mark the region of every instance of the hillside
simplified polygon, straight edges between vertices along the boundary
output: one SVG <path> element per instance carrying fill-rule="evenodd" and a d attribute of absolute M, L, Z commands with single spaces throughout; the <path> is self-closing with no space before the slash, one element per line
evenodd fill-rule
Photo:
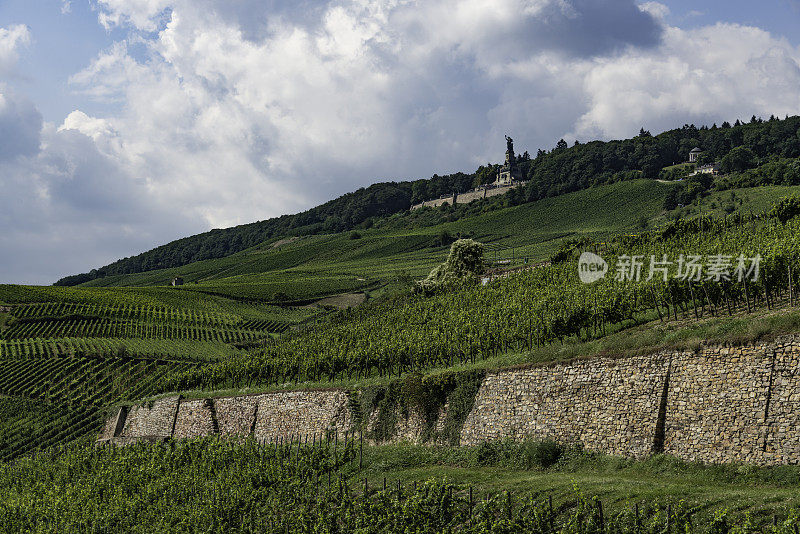
<path fill-rule="evenodd" d="M 720 161 L 724 172 L 738 172 L 762 165 L 767 172 L 760 176 L 748 176 L 751 185 L 800 185 L 800 169 L 767 168 L 764 164 L 776 159 L 792 159 L 800 156 L 800 117 L 764 121 L 753 116 L 750 123 L 707 127 L 688 125 L 653 136 L 644 130 L 634 139 L 605 142 L 598 141 L 567 147 L 563 140 L 551 151 L 539 150 L 535 158 L 521 157 L 520 168 L 528 185 L 523 189 L 513 191 L 494 203 L 520 204 L 638 177 L 657 178 L 663 169 L 677 162 L 686 161 L 690 150 L 696 146 L 704 149 L 700 163 Z M 304 212 L 226 229 L 215 230 L 176 241 L 130 258 L 126 258 L 87 273 L 62 278 L 56 284 L 69 286 L 108 277 L 182 266 L 202 260 L 225 257 L 271 240 L 275 243 L 286 236 L 307 236 L 369 228 L 387 217 L 401 213 L 420 201 L 466 190 L 473 186 L 494 180 L 493 168 L 490 164 L 470 174 L 460 173 L 411 182 L 381 183 L 350 193 Z M 404 227 L 409 230 L 416 227 L 412 217 Z"/>
<path fill-rule="evenodd" d="M 502 209 L 444 224 L 443 228 L 475 232 L 491 224 L 499 240 L 533 251 L 549 249 L 548 230 L 589 237 L 591 246 L 613 265 L 621 253 L 655 254 L 697 251 L 708 254 L 735 248 L 748 256 L 765 249 L 764 280 L 747 285 L 648 281 L 628 285 L 608 279 L 593 285 L 580 284 L 575 276 L 574 248 L 564 248 L 566 260 L 477 287 L 426 297 L 402 293 L 375 299 L 358 309 L 320 317 L 275 340 L 267 320 L 303 322 L 312 309 L 279 307 L 179 288 L 159 287 L 0 287 L 7 329 L 0 347 L 3 422 L 0 443 L 3 459 L 16 459 L 15 467 L 3 472 L 13 498 L 0 501 L 9 525 L 47 525 L 67 529 L 79 524 L 137 529 L 142 521 L 175 531 L 188 524 L 248 531 L 267 523 L 279 531 L 313 517 L 348 530 L 382 517 L 407 523 L 415 517 L 432 525 L 442 516 L 484 533 L 498 516 L 514 529 L 529 528 L 532 507 L 558 529 L 574 528 L 578 517 L 585 532 L 598 528 L 597 499 L 603 504 L 605 524 L 629 531 L 663 532 L 667 520 L 689 531 L 720 524 L 768 525 L 775 521 L 791 532 L 795 523 L 797 467 L 708 466 L 667 456 L 627 460 L 548 441 L 492 441 L 478 445 L 422 447 L 399 445 L 361 446 L 359 436 L 308 434 L 302 439 L 286 434 L 264 446 L 220 441 L 218 437 L 162 443 L 143 443 L 114 450 L 87 447 L 119 405 L 146 398 L 145 411 L 179 392 L 201 413 L 207 397 L 268 391 L 359 392 L 345 397 L 349 410 L 363 411 L 361 432 L 370 440 L 390 437 L 406 423 L 399 414 L 416 406 L 450 407 L 439 433 L 461 427 L 487 371 L 524 365 L 574 361 L 578 357 L 634 355 L 690 347 L 701 341 L 752 342 L 779 333 L 800 331 L 792 266 L 800 231 L 798 219 L 782 223 L 762 215 L 750 218 L 747 203 L 731 215 L 671 221 L 642 232 L 635 207 L 642 198 L 653 206 L 651 225 L 667 217 L 659 205 L 675 185 L 639 180 L 575 193 L 581 204 L 558 204 L 568 196 Z M 357 263 L 360 253 L 382 266 L 379 239 L 362 250 L 346 233 L 338 244 L 353 244 L 348 261 Z M 739 194 L 755 203 L 788 190 L 758 189 Z M 68 499 L 57 499 L 51 485 L 37 485 L 36 480 L 52 480 Z M 119 496 L 98 515 L 91 507 L 108 502 L 109 493 Z M 124 337 L 106 338 L 117 327 Z M 35 450 L 47 452 L 26 459 Z"/>
<path fill-rule="evenodd" d="M 444 516 L 460 531 L 620 532 L 664 532 L 666 523 L 681 529 L 779 523 L 787 534 L 797 525 L 797 467 L 782 465 L 800 460 L 793 444 L 796 385 L 791 376 L 800 366 L 798 343 L 774 338 L 800 332 L 797 259 L 800 255 L 800 200 L 779 200 L 800 193 L 799 161 L 782 153 L 759 156 L 718 176 L 689 176 L 690 166 L 667 168 L 658 180 L 624 175 L 534 199 L 515 194 L 459 206 L 388 213 L 359 228 L 276 234 L 231 253 L 166 268 L 90 278 L 73 287 L 0 285 L 0 460 L 11 498 L 0 498 L 0 523 L 35 530 L 134 529 L 146 521 L 159 528 L 258 531 L 304 530 L 298 524 L 369 530 L 372 520 L 408 522 L 423 513 L 429 526 Z M 760 277 L 737 279 L 646 277 L 581 283 L 577 274 L 580 252 L 599 253 L 613 272 L 630 257 L 761 256 Z M 483 284 L 465 282 L 426 294 L 412 284 L 447 258 L 452 241 L 473 238 L 483 246 L 483 271 L 502 275 Z M 539 157 L 539 163 L 604 147 L 659 143 L 645 134 L 638 140 L 557 150 Z M 792 123 L 778 120 L 698 132 L 762 132 Z M 729 462 L 745 458 L 775 466 L 705 466 L 694 459 Z M 725 441 L 698 454 L 696 437 Z M 734 413 L 731 417 L 693 417 L 705 408 Z M 94 448 L 97 436 L 124 448 Z M 554 425 L 542 426 L 532 416 L 547 412 Z M 698 375 L 710 369 L 725 374 L 725 381 Z M 501 374 L 518 390 L 496 389 Z M 333 302 L 359 303 L 363 304 L 336 311 Z M 182 287 L 167 286 L 174 277 L 184 278 Z M 706 400 L 696 410 L 693 395 Z M 532 528 L 531 517 L 546 521 Z"/>
<path fill-rule="evenodd" d="M 658 219 L 668 191 L 675 185 L 643 180 L 633 180 L 573 193 L 509 208 L 496 208 L 452 222 L 444 222 L 410 229 L 396 228 L 390 223 L 359 231 L 357 240 L 349 233 L 309 236 L 278 246 L 266 243 L 224 258 L 193 263 L 182 267 L 99 279 L 85 283 L 86 287 L 111 286 L 166 286 L 173 277 L 180 276 L 187 282 L 179 291 L 194 291 L 256 300 L 275 301 L 275 294 L 282 291 L 290 301 L 303 300 L 340 292 L 359 290 L 387 283 L 402 273 L 419 277 L 443 259 L 453 236 L 468 236 L 503 250 L 503 257 L 513 254 L 519 262 L 526 257 L 532 262 L 542 261 L 557 248 L 563 239 L 571 237 L 589 237 L 599 240 L 616 232 L 636 230 L 642 218 Z M 442 234 L 449 236 L 442 242 Z"/>

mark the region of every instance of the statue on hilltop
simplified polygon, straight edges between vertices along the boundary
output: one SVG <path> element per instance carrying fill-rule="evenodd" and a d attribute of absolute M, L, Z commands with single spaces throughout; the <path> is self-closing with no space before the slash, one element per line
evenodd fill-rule
<path fill-rule="evenodd" d="M 507 151 L 514 153 L 513 152 L 513 139 L 506 135 L 505 138 L 507 142 Z"/>

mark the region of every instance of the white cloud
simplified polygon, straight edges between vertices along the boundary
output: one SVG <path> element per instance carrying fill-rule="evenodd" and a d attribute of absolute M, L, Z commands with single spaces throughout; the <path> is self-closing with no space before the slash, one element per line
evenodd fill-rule
<path fill-rule="evenodd" d="M 14 95 L 0 112 L 0 129 L 39 133 L 0 157 L 0 182 L 17 202 L 0 208 L 5 234 L 0 245 L 3 256 L 20 250 L 5 277 L 18 280 L 35 275 L 37 281 L 91 268 L 187 234 L 297 211 L 377 180 L 422 178 L 437 173 L 471 169 L 502 157 L 506 132 L 514 137 L 520 150 L 552 147 L 559 138 L 628 137 L 644 126 L 653 132 L 691 122 L 719 122 L 739 116 L 800 113 L 798 51 L 784 41 L 756 28 L 723 24 L 689 31 L 664 26 L 666 7 L 653 1 L 639 6 L 631 0 L 443 0 L 421 3 L 410 0 L 337 0 L 331 3 L 281 0 L 97 0 L 99 21 L 107 27 L 123 26 L 129 30 L 128 40 L 116 43 L 70 79 L 73 88 L 118 110 L 100 116 L 76 109 L 59 125 L 43 124 L 30 103 Z M 39 263 L 35 242 L 75 263 Z M 31 37 L 17 28 L 11 55 Z M 0 65 L 10 37 L 0 38 Z"/>
<path fill-rule="evenodd" d="M 23 25 L 14 25 L 4 28 L 0 26 L 0 77 L 9 76 L 18 61 L 18 56 L 19 48 L 29 45 L 31 40 L 30 33 L 27 27 Z"/>
<path fill-rule="evenodd" d="M 597 61 L 585 78 L 585 90 L 590 99 L 589 108 L 576 124 L 576 134 L 583 137 L 623 137 L 631 135 L 642 125 L 655 131 L 674 127 L 684 122 L 710 123 L 749 117 L 753 114 L 767 116 L 800 113 L 800 52 L 782 39 L 776 39 L 761 29 L 731 24 L 718 24 L 688 31 L 672 28 L 666 32 L 663 45 L 654 51 L 633 53 L 617 58 Z"/>
<path fill-rule="evenodd" d="M 659 20 L 663 20 L 669 15 L 670 11 L 669 7 L 662 3 L 654 1 L 643 2 L 639 7 L 643 10 Z"/>
<path fill-rule="evenodd" d="M 0 141 L 0 162 L 11 160 L 36 153 L 39 148 L 42 119 L 41 115 L 29 101 L 16 95 L 0 84 Z"/>
<path fill-rule="evenodd" d="M 170 4 L 170 0 L 96 0 L 101 10 L 99 14 L 99 22 L 107 29 L 116 26 L 129 25 L 145 31 L 155 31 L 163 17 L 164 12 Z"/>

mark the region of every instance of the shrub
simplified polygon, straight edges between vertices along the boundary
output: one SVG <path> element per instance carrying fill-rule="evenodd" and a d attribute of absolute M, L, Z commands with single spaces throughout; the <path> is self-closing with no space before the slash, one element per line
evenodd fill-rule
<path fill-rule="evenodd" d="M 773 205 L 768 214 L 772 218 L 777 218 L 780 222 L 785 223 L 800 214 L 800 198 L 795 195 L 792 195 L 787 197 L 783 197 Z"/>
<path fill-rule="evenodd" d="M 554 465 L 560 460 L 564 452 L 564 446 L 552 440 L 545 440 L 536 442 L 529 448 L 529 464 L 545 469 Z"/>
<path fill-rule="evenodd" d="M 417 282 L 415 289 L 425 294 L 429 294 L 446 289 L 452 289 L 466 284 L 477 283 L 478 277 L 485 271 L 484 256 L 484 248 L 482 244 L 470 239 L 458 239 L 451 247 L 450 253 L 446 262 L 434 268 L 426 279 Z"/>

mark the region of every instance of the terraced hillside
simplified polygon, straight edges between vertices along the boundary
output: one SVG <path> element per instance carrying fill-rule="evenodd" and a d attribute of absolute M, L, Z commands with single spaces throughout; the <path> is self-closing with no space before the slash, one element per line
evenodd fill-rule
<path fill-rule="evenodd" d="M 378 295 L 385 284 L 420 277 L 447 254 L 442 236 L 470 235 L 522 265 L 550 257 L 566 240 L 585 239 L 590 243 L 609 243 L 616 234 L 642 233 L 642 218 L 649 227 L 664 223 L 670 214 L 662 209 L 667 194 L 681 185 L 636 179 L 499 210 L 487 205 L 487 212 L 447 222 L 448 211 L 417 210 L 408 217 L 423 217 L 408 229 L 409 220 L 389 219 L 355 236 L 349 233 L 272 241 L 229 257 L 190 264 L 181 268 L 92 281 L 83 288 L 0 286 L 0 326 L 0 395 L 98 410 L 113 403 L 177 389 L 273 387 L 287 382 L 349 381 L 492 360 L 509 351 L 527 351 L 577 335 L 585 340 L 626 326 L 636 312 L 651 318 L 678 307 L 683 313 L 691 291 L 686 287 L 653 287 L 633 298 L 630 288 L 576 286 L 563 266 L 530 272 L 486 289 L 401 302 L 368 303 L 362 311 L 346 312 L 322 323 L 307 323 L 324 313 L 316 307 L 278 306 L 265 301 L 305 303 L 316 297 L 360 289 Z M 772 197 L 793 192 L 795 188 L 775 187 L 738 193 L 735 213 L 748 213 L 754 205 L 767 206 Z M 188 282 L 180 287 L 158 286 L 179 275 Z M 92 287 L 101 283 L 142 284 L 138 287 Z M 421 223 L 431 217 L 441 222 L 427 226 Z M 737 232 L 722 225 L 719 232 Z M 724 297 L 712 291 L 712 300 Z M 683 234 L 695 235 L 687 226 Z"/>
<path fill-rule="evenodd" d="M 246 303 L 167 288 L 138 290 L 128 289 L 90 289 L 0 286 L 0 300 L 4 303 L 0 317 L 0 408 L 4 415 L 0 420 L 0 458 L 8 460 L 21 454 L 67 442 L 96 432 L 102 422 L 103 409 L 125 399 L 147 397 L 162 390 L 164 377 L 190 370 L 201 362 L 220 361 L 243 353 L 239 347 L 273 342 L 274 338 L 300 322 L 320 313 L 317 309 L 294 309 Z"/>
<path fill-rule="evenodd" d="M 228 257 L 197 262 L 178 268 L 96 279 L 83 286 L 148 286 L 167 285 L 172 278 L 179 276 L 188 282 L 179 290 L 255 301 L 301 301 L 337 293 L 376 288 L 403 273 L 421 277 L 446 256 L 451 240 L 457 236 L 467 236 L 508 249 L 521 262 L 526 258 L 532 262 L 546 259 L 565 239 L 584 236 L 600 240 L 619 232 L 631 232 L 640 229 L 641 219 L 663 220 L 662 207 L 667 193 L 677 185 L 647 180 L 633 180 L 573 193 L 518 206 L 486 205 L 484 212 L 449 223 L 447 210 L 418 209 L 406 217 L 396 216 L 380 221 L 374 228 L 337 234 L 308 236 L 274 246 L 279 240 L 272 240 Z"/>
<path fill-rule="evenodd" d="M 800 192 L 800 186 L 770 186 L 734 189 L 713 193 L 691 205 L 670 210 L 664 210 L 666 196 L 685 186 L 681 182 L 667 183 L 651 180 L 630 180 L 515 206 L 487 204 L 471 206 L 477 212 L 449 222 L 452 215 L 446 210 L 423 209 L 380 221 L 372 228 L 352 233 L 308 236 L 284 242 L 272 240 L 237 254 L 223 258 L 198 262 L 178 268 L 96 279 L 83 286 L 162 286 L 178 275 L 188 282 L 179 290 L 248 301 L 304 303 L 326 295 L 355 291 L 371 291 L 400 277 L 422 277 L 446 257 L 450 242 L 458 236 L 473 238 L 498 251 L 498 258 L 515 265 L 544 261 L 567 240 L 585 238 L 595 241 L 604 241 L 619 233 L 635 233 L 664 224 L 671 219 L 712 213 L 718 215 L 760 213 L 781 197 Z"/>

